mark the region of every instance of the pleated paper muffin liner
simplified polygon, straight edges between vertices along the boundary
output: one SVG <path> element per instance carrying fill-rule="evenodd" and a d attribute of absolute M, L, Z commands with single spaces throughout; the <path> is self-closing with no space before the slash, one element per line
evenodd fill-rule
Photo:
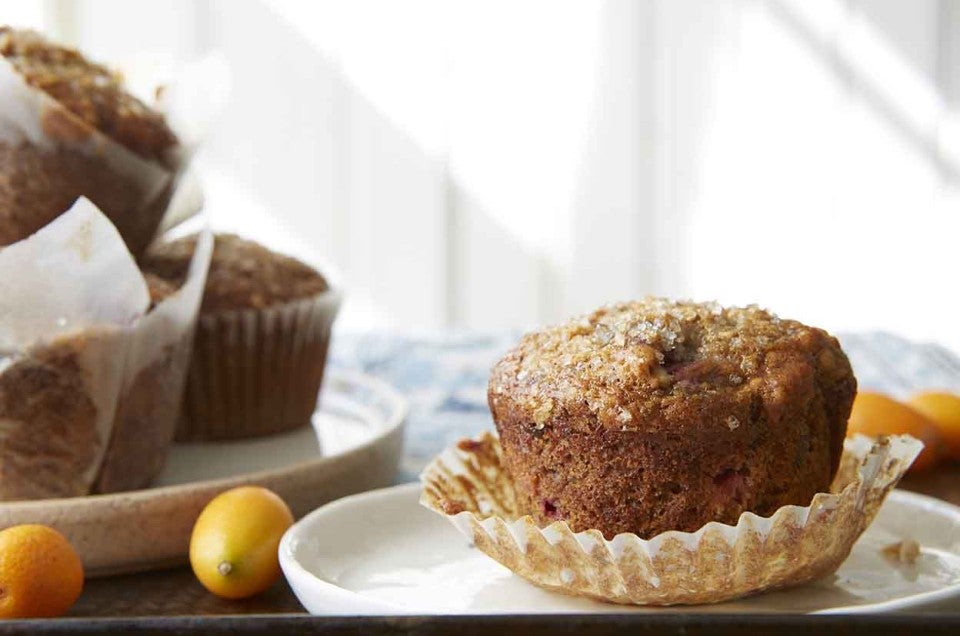
<path fill-rule="evenodd" d="M 308 425 L 315 410 L 324 371 L 332 327 L 340 304 L 340 293 L 333 288 L 318 295 L 263 309 L 248 309 L 202 314 L 198 321 L 194 353 L 188 378 L 183 414 L 176 435 L 177 441 L 189 441 L 243 438 L 282 432 Z"/>
<path fill-rule="evenodd" d="M 528 581 L 547 589 L 619 604 L 661 605 L 713 603 L 813 581 L 835 571 L 847 557 L 855 541 L 870 524 L 889 491 L 893 489 L 922 448 L 922 443 L 908 435 L 875 439 L 859 436 L 846 440 L 840 467 L 829 492 L 816 494 L 808 507 L 785 505 L 768 518 L 745 511 L 734 526 L 711 521 L 695 532 L 668 531 L 646 540 L 626 532 L 608 541 L 597 528 L 574 533 L 563 520 L 540 529 L 529 515 L 520 515 L 511 479 L 503 464 L 499 439 L 489 431 L 474 439 L 463 440 L 434 459 L 420 476 L 424 487 L 421 504 L 448 518 L 476 547 Z"/>

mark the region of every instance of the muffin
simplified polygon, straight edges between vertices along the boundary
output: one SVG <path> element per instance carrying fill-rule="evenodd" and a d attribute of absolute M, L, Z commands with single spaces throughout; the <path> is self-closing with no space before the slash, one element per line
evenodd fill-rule
<path fill-rule="evenodd" d="M 734 308 L 652 298 L 606 307 L 575 321 L 529 334 L 492 369 L 488 391 L 489 404 L 500 438 L 504 463 L 513 480 L 519 507 L 543 526 L 562 519 L 575 531 L 598 529 L 608 538 L 627 531 L 646 539 L 667 530 L 694 531 L 710 521 L 735 524 L 745 510 L 765 517 L 788 503 L 806 507 L 815 493 L 827 491 L 838 465 L 856 384 L 849 362 L 835 339 L 821 330 L 780 318 L 757 307 Z"/>
<path fill-rule="evenodd" d="M 338 296 L 321 274 L 298 260 L 271 251 L 258 244 L 232 235 L 217 235 L 202 300 L 181 420 L 176 439 L 180 441 L 240 438 L 282 432 L 308 425 L 314 412 L 323 375 L 332 324 L 338 308 Z M 169 281 L 179 281 L 183 277 L 196 244 L 195 235 L 151 248 L 144 260 L 144 270 Z"/>
<path fill-rule="evenodd" d="M 8 245 L 33 233 L 68 209 L 80 195 L 88 197 L 110 218 L 134 255 L 139 257 L 154 236 L 170 196 L 178 151 L 178 140 L 161 115 L 127 92 L 120 77 L 106 68 L 88 60 L 78 51 L 52 43 L 35 32 L 0 26 L 0 54 L 3 73 L 16 75 L 22 84 L 5 81 L 1 97 L 5 103 L 19 102 L 19 108 L 6 111 L 2 116 L 6 132 L 0 142 L 0 171 L 5 176 L 0 182 L 0 245 Z"/>

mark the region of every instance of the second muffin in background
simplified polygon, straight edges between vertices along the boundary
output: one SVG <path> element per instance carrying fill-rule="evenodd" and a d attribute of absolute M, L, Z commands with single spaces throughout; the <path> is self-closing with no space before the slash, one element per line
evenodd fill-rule
<path fill-rule="evenodd" d="M 250 437 L 291 430 L 309 424 L 314 411 L 326 361 L 330 333 L 339 305 L 339 295 L 321 274 L 296 259 L 273 252 L 256 243 L 230 234 L 217 235 L 196 331 L 193 357 L 187 383 L 183 413 L 176 437 L 179 442 Z M 169 281 L 182 279 L 197 241 L 194 235 L 151 248 L 144 260 L 143 269 Z"/>

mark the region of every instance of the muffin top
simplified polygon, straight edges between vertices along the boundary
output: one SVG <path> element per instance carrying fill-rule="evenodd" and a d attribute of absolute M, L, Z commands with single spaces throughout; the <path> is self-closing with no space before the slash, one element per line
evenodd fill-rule
<path fill-rule="evenodd" d="M 28 84 L 45 92 L 76 116 L 140 156 L 165 163 L 168 152 L 178 141 L 161 115 L 127 92 L 119 75 L 100 65 L 87 60 L 79 51 L 50 42 L 34 31 L 15 29 L 5 26 L 0 28 L 0 52 L 13 66 Z"/>
<path fill-rule="evenodd" d="M 650 298 L 607 306 L 581 318 L 524 336 L 518 346 L 499 361 L 492 371 L 489 388 L 490 402 L 505 401 L 530 414 L 536 429 L 561 421 L 574 428 L 613 427 L 623 430 L 663 431 L 665 427 L 696 424 L 697 398 L 720 402 L 741 392 L 775 397 L 778 389 L 800 376 L 842 381 L 852 376 L 848 362 L 836 341 L 824 331 L 778 317 L 758 307 L 724 308 L 715 304 Z"/>
<path fill-rule="evenodd" d="M 296 259 L 273 252 L 255 242 L 230 234 L 218 234 L 215 238 L 214 247 L 200 312 L 214 312 L 241 309 L 261 309 L 274 305 L 315 295 L 329 289 L 326 280 L 312 268 Z M 192 235 L 153 248 L 144 258 L 143 269 L 178 285 L 185 279 L 191 258 L 196 246 L 197 236 Z"/>

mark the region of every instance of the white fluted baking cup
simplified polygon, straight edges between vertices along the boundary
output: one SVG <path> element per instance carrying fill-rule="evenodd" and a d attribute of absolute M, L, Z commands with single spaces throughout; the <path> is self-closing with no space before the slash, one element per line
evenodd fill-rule
<path fill-rule="evenodd" d="M 463 440 L 434 459 L 420 475 L 424 487 L 420 503 L 444 516 L 479 549 L 530 582 L 547 589 L 622 604 L 657 605 L 713 603 L 812 581 L 835 571 L 846 558 L 856 540 L 870 524 L 888 492 L 893 489 L 922 448 L 922 443 L 908 435 L 875 439 L 859 436 L 846 440 L 840 467 L 829 493 L 817 493 L 808 507 L 786 505 L 767 518 L 745 511 L 734 526 L 711 521 L 695 532 L 668 531 L 646 540 L 626 532 L 607 541 L 597 529 L 575 532 L 562 520 L 540 529 L 530 516 L 519 514 L 510 476 L 503 465 L 498 437 L 488 432 L 474 439 Z"/>

